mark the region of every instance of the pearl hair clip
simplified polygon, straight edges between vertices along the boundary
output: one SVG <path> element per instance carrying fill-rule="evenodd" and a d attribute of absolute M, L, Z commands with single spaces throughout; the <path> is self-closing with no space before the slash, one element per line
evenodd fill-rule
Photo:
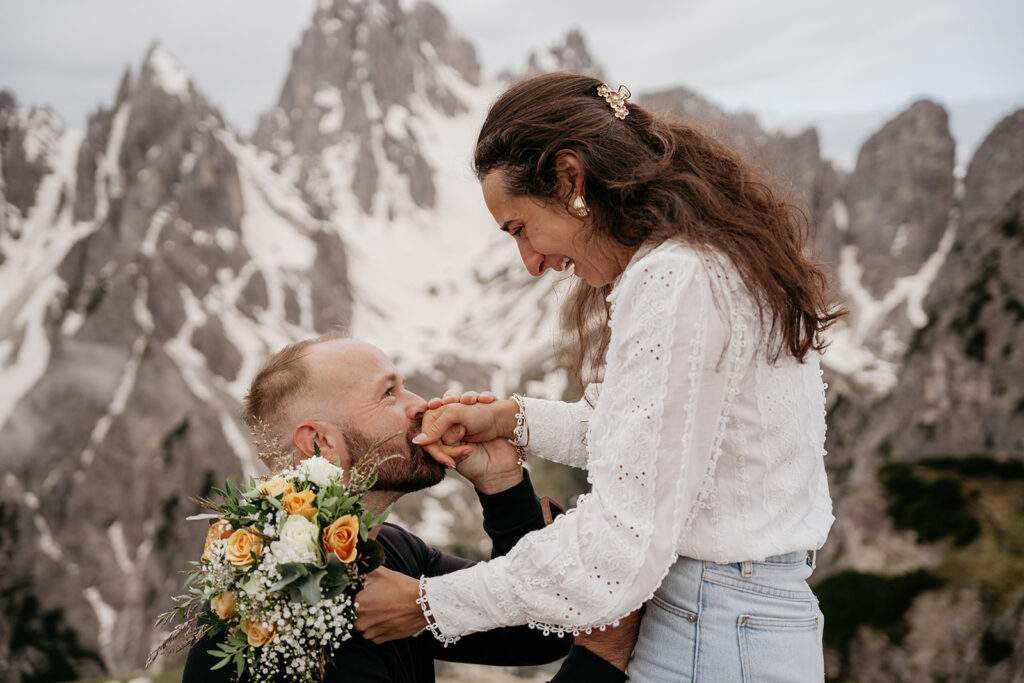
<path fill-rule="evenodd" d="M 606 84 L 602 84 L 597 89 L 598 95 L 603 97 L 611 108 L 614 110 L 614 115 L 620 119 L 624 119 L 628 113 L 626 106 L 626 101 L 630 98 L 631 94 L 630 90 L 624 85 L 620 85 L 618 90 L 611 90 Z"/>

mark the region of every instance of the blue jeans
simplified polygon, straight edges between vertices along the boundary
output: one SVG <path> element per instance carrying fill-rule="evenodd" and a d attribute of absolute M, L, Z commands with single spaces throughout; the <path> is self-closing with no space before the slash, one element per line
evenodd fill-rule
<path fill-rule="evenodd" d="M 813 568 L 807 552 L 797 552 L 771 557 L 764 561 L 722 564 L 679 557 L 647 606 L 641 624 L 639 638 L 627 671 L 630 681 L 675 683 L 680 681 L 761 683 L 770 682 L 789 683 L 824 680 L 822 640 L 823 616 L 807 582 Z"/>

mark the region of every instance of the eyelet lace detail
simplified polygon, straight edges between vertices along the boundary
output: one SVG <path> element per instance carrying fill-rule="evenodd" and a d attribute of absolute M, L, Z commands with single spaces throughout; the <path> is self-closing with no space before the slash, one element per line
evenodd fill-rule
<path fill-rule="evenodd" d="M 777 552 L 776 546 L 797 543 L 791 550 L 819 548 L 832 521 L 821 456 L 823 440 L 823 400 L 816 356 L 805 363 L 771 365 L 764 359 L 757 309 L 734 269 L 724 258 L 667 242 L 631 262 L 611 293 L 611 337 L 602 386 L 594 406 L 523 399 L 531 427 L 531 454 L 587 467 L 592 493 L 580 497 L 576 510 L 524 538 L 508 555 L 449 575 L 427 579 L 426 590 L 439 631 L 449 636 L 526 622 L 546 633 L 576 634 L 612 624 L 650 598 L 679 554 L 720 562 L 760 559 Z M 767 468 L 761 485 L 751 482 L 752 462 Z"/>

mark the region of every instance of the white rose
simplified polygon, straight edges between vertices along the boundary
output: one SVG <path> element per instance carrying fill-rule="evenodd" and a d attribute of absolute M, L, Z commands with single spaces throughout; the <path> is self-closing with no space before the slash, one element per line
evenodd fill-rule
<path fill-rule="evenodd" d="M 322 457 L 314 456 L 301 461 L 297 468 L 298 472 L 305 478 L 322 488 L 330 484 L 340 482 L 343 474 L 343 470 Z"/>
<path fill-rule="evenodd" d="M 314 562 L 318 559 L 319 531 L 317 525 L 300 515 L 289 515 L 282 527 L 279 539 L 271 544 L 271 549 L 275 556 L 285 561 L 296 562 Z"/>

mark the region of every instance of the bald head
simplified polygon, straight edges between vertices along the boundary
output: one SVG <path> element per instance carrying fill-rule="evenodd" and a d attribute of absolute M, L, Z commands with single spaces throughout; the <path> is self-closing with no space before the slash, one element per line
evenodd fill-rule
<path fill-rule="evenodd" d="M 318 406 L 321 402 L 309 400 L 311 394 L 318 390 L 317 374 L 308 356 L 321 346 L 336 347 L 343 351 L 346 344 L 362 344 L 338 332 L 331 332 L 316 338 L 302 341 L 288 345 L 265 361 L 251 383 L 249 391 L 243 402 L 242 418 L 254 430 L 265 429 L 282 444 L 287 445 L 290 441 L 290 427 L 294 422 L 293 415 L 296 411 L 303 412 L 306 407 Z"/>

